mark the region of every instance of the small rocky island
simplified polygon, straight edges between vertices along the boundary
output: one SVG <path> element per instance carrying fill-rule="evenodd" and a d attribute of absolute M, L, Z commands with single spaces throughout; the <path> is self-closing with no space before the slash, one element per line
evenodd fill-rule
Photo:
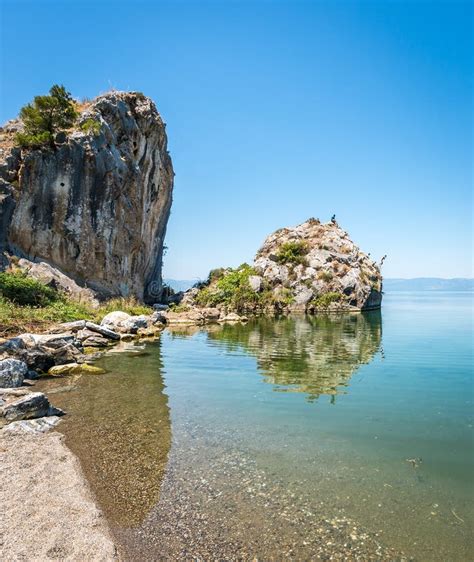
<path fill-rule="evenodd" d="M 294 228 L 282 228 L 270 235 L 256 254 L 253 265 L 243 264 L 236 269 L 224 268 L 211 271 L 207 280 L 175 298 L 179 303 L 166 316 L 170 322 L 242 319 L 240 315 L 296 313 L 343 312 L 367 310 L 380 308 L 382 299 L 382 277 L 379 265 L 353 243 L 346 232 L 338 225 L 335 219 L 323 224 L 317 219 L 311 218 Z"/>

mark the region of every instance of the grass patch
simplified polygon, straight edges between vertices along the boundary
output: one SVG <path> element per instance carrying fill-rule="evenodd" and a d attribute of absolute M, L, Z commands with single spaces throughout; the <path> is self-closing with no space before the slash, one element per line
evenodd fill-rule
<path fill-rule="evenodd" d="M 343 300 L 343 296 L 341 293 L 333 292 L 328 292 L 317 297 L 311 300 L 309 304 L 313 307 L 320 309 L 326 309 L 333 303 L 341 302 Z"/>
<path fill-rule="evenodd" d="M 134 298 L 114 298 L 104 302 L 95 307 L 91 303 L 78 302 L 72 299 L 65 294 L 28 277 L 24 272 L 5 272 L 0 274 L 0 335 L 5 336 L 25 332 L 40 332 L 46 330 L 55 324 L 78 320 L 88 320 L 99 322 L 108 313 L 119 310 L 132 315 L 149 314 L 153 312 L 152 308 L 144 305 Z"/>
<path fill-rule="evenodd" d="M 325 270 L 326 271 L 321 271 L 319 272 L 317 277 L 321 280 L 327 282 L 331 281 L 333 278 L 333 273 L 329 271 Z"/>
<path fill-rule="evenodd" d="M 307 261 L 306 256 L 309 250 L 308 244 L 303 241 L 288 241 L 280 246 L 277 253 L 277 262 L 281 264 L 291 264 L 296 265 L 301 264 L 306 265 Z"/>

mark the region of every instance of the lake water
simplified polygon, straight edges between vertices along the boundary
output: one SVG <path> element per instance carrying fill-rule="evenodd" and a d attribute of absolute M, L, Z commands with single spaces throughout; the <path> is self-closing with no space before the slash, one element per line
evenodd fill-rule
<path fill-rule="evenodd" d="M 69 412 L 59 428 L 79 458 L 126 557 L 130 559 L 318 559 L 362 559 L 471 560 L 473 544 L 474 500 L 472 293 L 419 293 L 386 294 L 382 312 L 251 321 L 246 325 L 228 325 L 165 331 L 158 341 L 108 355 L 97 362 L 108 374 L 40 382 L 55 404 Z"/>

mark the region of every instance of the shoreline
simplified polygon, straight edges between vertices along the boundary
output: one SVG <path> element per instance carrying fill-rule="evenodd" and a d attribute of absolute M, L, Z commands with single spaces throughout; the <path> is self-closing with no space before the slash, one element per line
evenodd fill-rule
<path fill-rule="evenodd" d="M 0 451 L 3 455 L 2 469 L 4 473 L 0 496 L 5 512 L 4 522 L 0 526 L 3 557 L 9 560 L 31 559 L 38 560 L 60 559 L 65 560 L 120 560 L 120 541 L 114 535 L 112 522 L 108 520 L 94 494 L 79 457 L 66 444 L 66 436 L 57 429 L 43 433 L 33 433 L 0 431 Z M 180 314 L 181 318 L 169 318 L 167 324 L 153 337 L 140 333 L 135 336 L 135 342 L 152 341 L 159 338 L 163 330 L 171 331 L 189 328 L 202 329 L 203 323 L 190 320 L 186 314 Z M 127 342 L 123 340 L 111 341 L 109 346 L 97 349 L 100 353 L 119 352 L 122 343 L 123 351 L 127 351 Z M 229 323 L 246 322 L 248 318 L 235 317 L 226 319 Z M 26 389 L 34 392 L 34 386 Z M 207 325 L 215 323 L 207 321 Z"/>
<path fill-rule="evenodd" d="M 85 560 L 97 561 L 120 560 L 116 544 L 107 522 L 95 499 L 82 469 L 80 461 L 64 443 L 65 437 L 56 431 L 31 435 L 15 433 L 9 434 L 2 431 L 0 435 L 0 446 L 2 457 L 0 500 L 2 504 L 3 516 L 0 523 L 1 549 L 3 560 Z"/>

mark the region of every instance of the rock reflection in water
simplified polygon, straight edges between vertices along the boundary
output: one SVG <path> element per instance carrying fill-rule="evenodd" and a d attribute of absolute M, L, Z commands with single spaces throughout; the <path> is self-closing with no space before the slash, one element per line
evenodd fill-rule
<path fill-rule="evenodd" d="M 256 357 L 258 366 L 266 382 L 275 385 L 275 391 L 306 393 L 310 401 L 316 400 L 320 395 L 334 395 L 341 393 L 355 371 L 363 364 L 369 363 L 380 348 L 382 331 L 381 314 L 380 310 L 364 313 L 336 315 L 322 315 L 314 317 L 297 316 L 278 319 L 261 319 L 247 324 L 225 325 L 220 329 L 209 331 L 208 338 L 223 342 L 231 349 L 236 348 L 243 349 Z"/>
<path fill-rule="evenodd" d="M 163 394 L 164 386 L 161 373 L 160 341 L 149 345 L 147 353 L 137 354 L 120 353 L 107 355 L 95 364 L 106 369 L 108 373 L 101 375 L 84 375 L 77 380 L 75 389 L 55 393 L 54 400 L 56 405 L 65 409 L 68 414 L 59 428 L 66 436 L 66 443 L 81 460 L 81 464 L 93 491 L 109 521 L 119 526 L 125 527 L 139 524 L 157 502 L 171 444 L 171 427 L 167 395 Z M 55 387 L 71 386 L 71 380 L 60 379 L 41 382 L 47 393 Z"/>

